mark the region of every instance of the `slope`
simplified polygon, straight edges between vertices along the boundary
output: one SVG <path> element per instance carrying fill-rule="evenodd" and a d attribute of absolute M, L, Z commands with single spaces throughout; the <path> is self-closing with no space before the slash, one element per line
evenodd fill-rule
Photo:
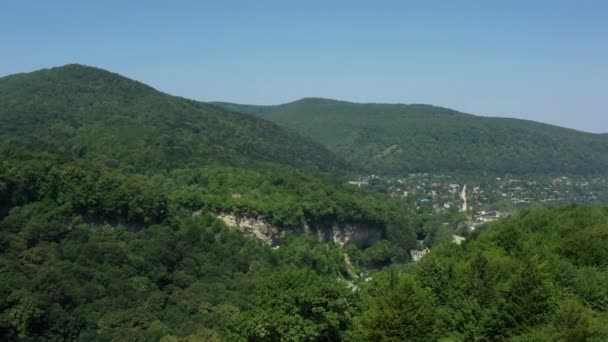
<path fill-rule="evenodd" d="M 381 104 L 370 103 L 362 104 L 315 98 L 308 98 L 277 106 L 257 106 L 216 103 L 222 107 L 255 115 L 294 129 L 325 145 L 332 151 L 367 171 L 397 174 L 405 172 L 436 171 L 505 173 L 524 174 L 564 173 L 577 174 L 591 174 L 604 172 L 608 166 L 608 139 L 606 135 L 592 134 L 525 120 L 483 117 L 467 114 L 444 108 L 427 105 Z"/>
<path fill-rule="evenodd" d="M 412 267 L 403 267 L 400 273 L 388 272 L 374 276 L 373 281 L 365 284 L 361 298 L 369 305 L 361 305 L 366 309 L 360 319 L 362 329 L 356 334 L 364 340 L 390 341 L 606 341 L 608 337 L 608 289 L 604 285 L 608 279 L 608 207 L 569 207 L 557 208 L 536 208 L 489 225 L 485 231 L 479 231 L 462 245 L 447 244 L 435 249 Z"/>
<path fill-rule="evenodd" d="M 342 163 L 322 146 L 270 122 L 202 103 L 165 94 L 143 84 L 104 70 L 80 65 L 67 65 L 60 67 L 0 78 L 0 143 L 16 143 L 35 150 L 53 151 L 100 162 L 134 172 L 150 172 L 189 165 L 216 164 L 244 166 L 264 162 L 280 163 L 296 167 L 328 171 L 342 167 Z"/>

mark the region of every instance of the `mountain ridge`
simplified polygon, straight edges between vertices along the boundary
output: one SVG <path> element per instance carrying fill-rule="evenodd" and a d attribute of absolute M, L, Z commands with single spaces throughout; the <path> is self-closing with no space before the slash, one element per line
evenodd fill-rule
<path fill-rule="evenodd" d="M 343 100 L 334 99 L 322 97 L 316 97 L 303 97 L 292 101 L 276 104 L 267 105 L 261 104 L 248 104 L 225 101 L 211 101 L 206 103 L 217 105 L 223 107 L 230 107 L 238 109 L 246 108 L 253 111 L 257 108 L 259 111 L 267 109 L 274 109 L 288 106 L 300 103 L 314 103 L 322 102 L 327 103 L 372 106 L 416 107 L 425 108 L 432 108 L 446 111 L 461 115 L 480 118 L 514 120 L 542 125 L 594 135 L 608 135 L 608 132 L 591 132 L 575 128 L 529 119 L 498 115 L 499 116 L 467 113 L 462 111 L 443 106 L 440 106 L 427 103 L 380 102 L 363 102 Z"/>
<path fill-rule="evenodd" d="M 414 172 L 487 172 L 497 174 L 545 174 L 549 173 L 580 174 L 591 174 L 602 173 L 608 166 L 608 135 L 589 133 L 530 120 L 510 118 L 478 116 L 436 106 L 417 104 L 412 105 L 400 104 L 357 103 L 314 98 L 305 98 L 289 103 L 271 106 L 257 106 L 220 103 L 215 104 L 231 109 L 270 120 L 285 127 L 291 128 L 326 146 L 329 150 L 358 166 L 362 172 L 377 172 L 391 174 Z"/>
<path fill-rule="evenodd" d="M 35 150 L 54 150 L 92 159 L 114 166 L 138 170 L 160 168 L 165 165 L 176 167 L 194 163 L 215 163 L 241 166 L 258 162 L 269 162 L 324 171 L 343 168 L 345 164 L 324 147 L 308 138 L 266 120 L 223 109 L 217 106 L 166 94 L 143 83 L 103 69 L 77 64 L 68 65 L 0 77 L 0 142 L 20 144 Z"/>

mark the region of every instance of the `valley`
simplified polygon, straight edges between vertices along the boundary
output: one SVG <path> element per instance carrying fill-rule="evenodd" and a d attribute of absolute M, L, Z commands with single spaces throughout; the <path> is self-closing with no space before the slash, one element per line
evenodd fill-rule
<path fill-rule="evenodd" d="M 564 334 L 580 334 L 601 340 L 608 335 L 606 233 L 608 178 L 600 172 L 604 166 L 604 137 L 529 122 L 492 120 L 425 105 L 363 105 L 311 98 L 275 108 L 204 103 L 165 94 L 144 84 L 102 69 L 73 64 L 0 78 L 0 340 L 163 341 L 415 341 L 522 340 L 553 340 Z M 560 137 L 550 146 L 538 145 L 553 133 Z M 283 120 L 295 106 L 298 122 Z M 574 321 L 570 326 L 559 325 L 564 320 Z M 506 147 L 504 140 L 516 139 Z"/>
<path fill-rule="evenodd" d="M 56 1 L 4 1 L 0 6 L 0 270 L 0 342 L 608 342 L 608 119 L 605 93 L 608 88 L 608 1 L 133 1 Z"/>

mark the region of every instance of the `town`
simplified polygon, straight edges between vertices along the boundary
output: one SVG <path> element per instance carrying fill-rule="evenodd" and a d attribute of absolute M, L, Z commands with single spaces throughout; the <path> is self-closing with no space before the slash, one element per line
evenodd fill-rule
<path fill-rule="evenodd" d="M 373 174 L 361 176 L 349 183 L 358 187 L 363 187 L 388 194 L 392 198 L 401 199 L 415 206 L 420 212 L 435 215 L 447 215 L 455 213 L 464 213 L 472 220 L 480 222 L 492 221 L 505 214 L 510 214 L 519 210 L 540 205 L 562 205 L 573 204 L 586 205 L 604 203 L 608 200 L 608 179 L 604 177 L 558 176 L 530 176 L 476 177 L 457 175 L 426 173 L 412 173 L 399 177 L 382 176 Z"/>
<path fill-rule="evenodd" d="M 515 213 L 520 210 L 541 205 L 565 205 L 569 204 L 588 205 L 608 202 L 608 179 L 600 177 L 561 176 L 527 176 L 482 177 L 474 178 L 469 176 L 425 173 L 413 173 L 400 177 L 391 177 L 372 174 L 359 177 L 348 184 L 384 193 L 393 198 L 404 202 L 408 208 L 415 208 L 422 222 L 417 248 L 409 251 L 412 261 L 417 262 L 436 245 L 442 243 L 450 243 L 461 244 L 479 227 L 485 224 Z"/>

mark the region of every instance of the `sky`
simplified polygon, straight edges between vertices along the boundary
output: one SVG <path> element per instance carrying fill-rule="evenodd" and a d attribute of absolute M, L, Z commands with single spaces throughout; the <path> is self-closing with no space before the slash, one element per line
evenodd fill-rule
<path fill-rule="evenodd" d="M 480 115 L 524 118 L 597 133 L 608 132 L 608 112 L 605 100 L 608 94 L 608 1 L 563 0 L 393 1 L 316 1 L 253 1 L 62 1 L 0 0 L 0 76 L 72 63 L 79 63 L 103 68 L 143 82 L 167 93 L 203 101 L 225 101 L 254 104 L 279 104 L 305 97 L 321 97 L 357 102 L 426 103 Z"/>

